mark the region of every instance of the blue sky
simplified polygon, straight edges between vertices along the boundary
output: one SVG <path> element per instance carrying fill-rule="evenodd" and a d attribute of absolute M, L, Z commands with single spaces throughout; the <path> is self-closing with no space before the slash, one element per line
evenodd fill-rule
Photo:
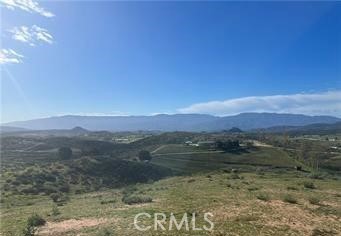
<path fill-rule="evenodd" d="M 143 2 L 47 1 L 37 2 L 30 0 L 28 4 L 19 0 L 2 0 L 1 17 L 1 78 L 2 122 L 66 114 L 103 114 L 144 115 L 159 113 L 203 113 L 217 115 L 229 115 L 249 111 L 288 112 L 308 114 L 321 114 L 341 116 L 341 2 L 257 2 Z"/>

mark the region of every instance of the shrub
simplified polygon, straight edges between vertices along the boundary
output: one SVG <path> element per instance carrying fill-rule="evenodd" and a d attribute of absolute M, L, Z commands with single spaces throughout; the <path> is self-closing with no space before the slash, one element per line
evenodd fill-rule
<path fill-rule="evenodd" d="M 63 194 L 59 192 L 57 193 L 52 193 L 50 196 L 50 197 L 54 203 L 63 203 L 67 201 L 68 200 L 67 196 L 66 196 Z"/>
<path fill-rule="evenodd" d="M 287 190 L 295 190 L 295 191 L 299 190 L 297 187 L 293 186 L 289 186 L 288 185 Z"/>
<path fill-rule="evenodd" d="M 269 201 L 270 199 L 269 195 L 264 193 L 260 193 L 256 196 L 257 198 L 258 199 L 264 201 Z"/>
<path fill-rule="evenodd" d="M 128 196 L 124 196 L 122 199 L 122 203 L 123 201 L 124 203 L 129 205 L 136 204 L 144 203 L 148 203 L 152 202 L 152 198 L 150 196 L 140 195 L 132 195 Z"/>
<path fill-rule="evenodd" d="M 320 179 L 320 180 L 324 179 L 324 176 L 322 174 L 318 173 L 314 173 L 309 176 L 311 179 Z"/>
<path fill-rule="evenodd" d="M 234 173 L 230 175 L 230 179 L 241 179 L 241 178 L 238 174 Z"/>
<path fill-rule="evenodd" d="M 112 231 L 113 230 L 107 229 L 109 228 L 105 228 L 101 230 L 95 235 L 98 236 L 113 236 L 114 235 Z"/>
<path fill-rule="evenodd" d="M 23 235 L 26 236 L 34 236 L 36 231 L 36 227 L 44 225 L 47 222 L 42 217 L 37 214 L 32 214 L 27 220 L 26 226 L 25 227 L 23 231 Z"/>
<path fill-rule="evenodd" d="M 313 182 L 307 181 L 303 183 L 304 187 L 307 188 L 312 189 L 316 189 L 316 187 Z"/>
<path fill-rule="evenodd" d="M 283 201 L 289 203 L 293 204 L 297 204 L 297 202 L 298 202 L 296 198 L 291 195 L 288 194 L 284 196 Z"/>
<path fill-rule="evenodd" d="M 54 205 L 52 208 L 51 214 L 52 216 L 56 216 L 60 214 L 60 212 L 57 206 L 58 205 Z"/>
<path fill-rule="evenodd" d="M 115 198 L 114 200 L 103 200 L 99 203 L 102 205 L 107 204 L 113 203 L 112 204 L 116 203 L 116 202 Z"/>
<path fill-rule="evenodd" d="M 254 191 L 259 190 L 259 188 L 255 186 L 253 186 L 246 189 L 249 191 Z"/>
<path fill-rule="evenodd" d="M 313 230 L 311 235 L 314 236 L 328 236 L 337 235 L 337 232 L 333 231 L 335 230 L 327 229 L 322 229 L 317 228 L 313 229 Z"/>
<path fill-rule="evenodd" d="M 26 226 L 23 231 L 23 236 L 34 236 L 36 231 L 36 228 L 32 226 L 26 225 Z"/>
<path fill-rule="evenodd" d="M 320 203 L 320 199 L 316 197 L 311 197 L 307 200 L 309 200 L 310 204 L 317 205 L 321 204 Z"/>
<path fill-rule="evenodd" d="M 153 158 L 152 157 L 149 151 L 143 150 L 141 150 L 138 154 L 138 159 L 139 157 L 140 161 L 149 161 Z"/>
<path fill-rule="evenodd" d="M 27 221 L 27 224 L 35 227 L 44 225 L 46 222 L 46 220 L 42 218 L 42 217 L 37 214 L 34 214 L 30 216 Z"/>

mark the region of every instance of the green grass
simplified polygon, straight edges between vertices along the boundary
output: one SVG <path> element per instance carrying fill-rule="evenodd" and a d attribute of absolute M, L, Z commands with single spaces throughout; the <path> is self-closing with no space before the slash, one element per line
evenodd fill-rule
<path fill-rule="evenodd" d="M 228 233 L 232 235 L 311 235 L 310 231 L 298 228 L 282 219 L 289 218 L 314 228 L 328 228 L 340 233 L 339 221 L 335 220 L 341 205 L 341 199 L 334 194 L 341 191 L 341 182 L 334 180 L 315 180 L 320 189 L 314 190 L 314 196 L 325 201 L 330 206 L 317 209 L 313 208 L 308 208 L 303 204 L 294 205 L 283 203 L 282 199 L 288 192 L 287 187 L 289 183 L 295 185 L 310 180 L 303 174 L 299 175 L 295 172 L 281 173 L 266 172 L 263 176 L 251 173 L 240 173 L 241 179 L 232 179 L 227 177 L 231 175 L 220 171 L 208 173 L 212 177 L 207 179 L 207 174 L 197 174 L 190 177 L 174 177 L 158 181 L 151 184 L 138 184 L 130 188 L 103 191 L 99 192 L 71 195 L 69 200 L 64 206 L 57 206 L 60 214 L 52 215 L 51 210 L 54 206 L 52 200 L 44 196 L 36 196 L 32 199 L 19 197 L 14 201 L 10 196 L 4 199 L 1 211 L 1 235 L 21 235 L 22 230 L 25 226 L 27 218 L 34 213 L 38 214 L 49 222 L 56 222 L 71 219 L 106 219 L 105 223 L 96 226 L 65 232 L 61 235 L 75 235 L 80 234 L 89 236 L 104 235 L 108 232 L 113 235 L 140 235 L 142 234 L 131 227 L 136 213 L 146 212 L 152 214 L 156 212 L 163 212 L 168 216 L 172 212 L 179 218 L 185 213 L 198 213 L 198 225 L 205 223 L 202 217 L 205 212 L 212 212 L 214 216 L 215 230 L 209 235 L 222 235 L 218 232 Z M 150 195 L 154 202 L 132 205 L 126 205 L 121 199 L 126 194 Z M 201 231 L 184 231 L 163 232 L 163 235 L 208 235 Z M 311 197 L 312 192 L 301 189 L 295 192 L 295 198 L 303 201 Z M 257 190 L 249 192 L 250 183 L 254 186 L 262 186 L 261 193 Z M 272 197 L 266 201 L 259 201 L 259 196 L 264 193 Z M 146 231 L 143 235 L 160 235 L 160 232 Z M 154 224 L 150 218 L 142 221 L 147 224 Z M 323 220 L 326 215 L 331 216 L 329 221 Z M 234 188 L 225 187 L 230 183 Z"/>
<path fill-rule="evenodd" d="M 341 184 L 339 180 L 326 177 L 322 179 L 311 179 L 307 173 L 294 171 L 293 167 L 297 163 L 287 153 L 278 148 L 262 147 L 251 151 L 238 154 L 232 153 L 203 153 L 181 154 L 188 152 L 201 152 L 206 151 L 197 148 L 174 144 L 165 145 L 155 153 L 151 163 L 172 169 L 175 173 L 183 175 L 160 180 L 150 183 L 132 185 L 121 189 L 103 189 L 95 192 L 75 194 L 70 193 L 66 202 L 60 206 L 56 206 L 49 196 L 41 195 L 32 196 L 3 193 L 1 206 L 0 235 L 8 236 L 21 235 L 28 218 L 33 214 L 38 214 L 49 222 L 58 222 L 73 219 L 103 219 L 103 223 L 90 227 L 85 227 L 74 230 L 63 232 L 59 235 L 82 235 L 86 236 L 109 235 L 129 235 L 133 236 L 144 235 L 211 235 L 215 236 L 228 234 L 233 235 L 311 235 L 314 228 L 322 229 L 327 228 L 333 231 L 341 232 L 341 228 L 336 218 L 340 216 L 341 208 Z M 158 232 L 150 231 L 142 233 L 131 227 L 135 214 L 145 212 L 152 214 L 159 212 L 165 213 L 169 217 L 171 212 L 180 219 L 184 213 L 191 214 L 196 212 L 198 225 L 204 224 L 203 216 L 205 212 L 213 212 L 215 226 L 214 231 L 210 233 L 203 231 L 186 231 Z M 288 218 L 308 227 L 298 227 L 284 220 Z M 323 204 L 311 205 L 317 202 L 311 199 L 323 199 Z M 143 224 L 153 224 L 152 219 L 144 219 Z M 129 174 L 135 176 L 137 171 L 133 171 Z M 15 163 L 11 162 L 11 167 L 15 168 Z M 288 204 L 284 202 L 296 203 L 300 204 Z M 232 168 L 238 171 L 231 172 Z"/>
<path fill-rule="evenodd" d="M 258 167 L 268 168 L 272 167 L 289 168 L 293 168 L 297 163 L 283 151 L 275 148 L 261 147 L 259 150 L 240 154 L 230 153 L 204 153 L 182 154 L 171 154 L 156 156 L 152 159 L 152 163 L 167 167 L 178 173 L 193 173 L 203 171 L 210 171 L 218 169 L 234 168 L 249 169 L 254 169 Z M 174 144 L 169 146 L 165 146 L 161 151 L 172 149 L 176 149 Z"/>

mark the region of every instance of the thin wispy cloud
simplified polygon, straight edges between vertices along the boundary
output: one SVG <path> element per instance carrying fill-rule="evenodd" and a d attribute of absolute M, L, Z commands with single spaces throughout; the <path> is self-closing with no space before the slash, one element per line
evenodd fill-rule
<path fill-rule="evenodd" d="M 51 12 L 46 10 L 42 7 L 40 6 L 38 2 L 31 0 L 0 0 L 0 3 L 6 7 L 7 8 L 13 10 L 18 9 L 23 10 L 27 12 L 33 13 L 37 13 L 45 17 L 49 17 L 48 18 L 56 16 Z"/>
<path fill-rule="evenodd" d="M 51 44 L 53 43 L 53 36 L 45 29 L 35 25 L 34 24 L 31 28 L 26 26 L 15 27 L 8 32 L 12 33 L 12 38 L 15 40 L 25 43 L 29 44 L 31 46 L 35 46 L 37 42 L 41 42 Z"/>
<path fill-rule="evenodd" d="M 218 115 L 218 116 L 231 115 L 247 112 L 266 112 L 287 113 L 291 113 L 311 115 L 332 115 L 341 117 L 341 90 L 329 91 L 320 93 L 279 95 L 265 96 L 254 96 L 231 99 L 223 101 L 212 101 L 194 104 L 184 108 L 178 109 L 178 112 L 183 113 L 196 113 Z"/>
<path fill-rule="evenodd" d="M 1 49 L 0 52 L 0 64 L 15 64 L 22 63 L 22 58 L 24 58 L 24 56 L 18 53 L 12 49 Z"/>

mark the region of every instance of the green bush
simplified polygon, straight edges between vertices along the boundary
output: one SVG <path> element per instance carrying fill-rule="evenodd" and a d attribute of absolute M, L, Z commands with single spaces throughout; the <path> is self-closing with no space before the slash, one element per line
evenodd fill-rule
<path fill-rule="evenodd" d="M 107 228 L 103 228 L 105 229 L 101 229 L 96 235 L 97 236 L 112 236 L 114 235 L 113 231 Z"/>
<path fill-rule="evenodd" d="M 32 214 L 27 220 L 26 225 L 23 231 L 23 235 L 26 236 L 34 236 L 36 231 L 36 227 L 40 226 L 45 225 L 46 221 L 42 217 L 37 214 Z"/>
<path fill-rule="evenodd" d="M 52 208 L 51 215 L 54 216 L 60 215 L 60 212 L 57 206 L 58 205 L 54 205 Z"/>
<path fill-rule="evenodd" d="M 148 203 L 152 202 L 152 198 L 150 196 L 140 195 L 131 195 L 129 196 L 125 196 L 122 198 L 122 202 L 124 202 L 126 204 L 130 205 L 135 204 Z"/>
<path fill-rule="evenodd" d="M 36 231 L 36 228 L 32 226 L 28 226 L 28 225 L 24 228 L 23 232 L 23 236 L 34 236 Z"/>
<path fill-rule="evenodd" d="M 68 197 L 67 196 L 60 192 L 56 193 L 52 193 L 50 196 L 50 197 L 54 203 L 65 203 L 68 199 Z"/>
<path fill-rule="evenodd" d="M 299 189 L 297 187 L 293 186 L 289 186 L 288 185 L 287 190 L 293 190 L 298 191 Z"/>
<path fill-rule="evenodd" d="M 298 201 L 297 200 L 294 196 L 288 194 L 283 197 L 283 201 L 289 203 L 293 204 L 297 204 Z"/>
<path fill-rule="evenodd" d="M 314 236 L 328 236 L 337 235 L 337 232 L 333 231 L 335 230 L 329 229 L 322 229 L 317 228 L 313 229 L 313 230 L 311 235 Z"/>
<path fill-rule="evenodd" d="M 325 178 L 326 177 L 319 173 L 314 173 L 309 176 L 311 179 L 320 179 L 321 180 Z"/>
<path fill-rule="evenodd" d="M 307 181 L 303 183 L 304 187 L 310 189 L 316 189 L 316 187 L 314 183 L 309 181 Z"/>
<path fill-rule="evenodd" d="M 264 193 L 260 193 L 256 196 L 257 198 L 258 199 L 264 201 L 269 201 L 270 199 L 269 195 Z"/>
<path fill-rule="evenodd" d="M 46 220 L 42 218 L 42 217 L 35 213 L 35 214 L 32 215 L 28 218 L 27 223 L 27 224 L 35 227 L 44 225 L 46 222 Z"/>
<path fill-rule="evenodd" d="M 249 187 L 246 189 L 249 191 L 254 191 L 259 190 L 259 187 L 253 186 Z"/>
<path fill-rule="evenodd" d="M 103 200 L 99 203 L 102 205 L 107 204 L 113 203 L 112 204 L 116 203 L 116 200 L 114 199 L 112 200 Z"/>
<path fill-rule="evenodd" d="M 316 205 L 320 205 L 320 199 L 316 197 L 311 197 L 307 200 L 309 200 L 310 204 Z"/>
<path fill-rule="evenodd" d="M 152 157 L 149 151 L 143 150 L 142 150 L 138 153 L 138 157 L 140 161 L 149 161 L 153 158 Z"/>
<path fill-rule="evenodd" d="M 238 174 L 234 173 L 233 173 L 228 177 L 231 179 L 242 179 Z"/>

